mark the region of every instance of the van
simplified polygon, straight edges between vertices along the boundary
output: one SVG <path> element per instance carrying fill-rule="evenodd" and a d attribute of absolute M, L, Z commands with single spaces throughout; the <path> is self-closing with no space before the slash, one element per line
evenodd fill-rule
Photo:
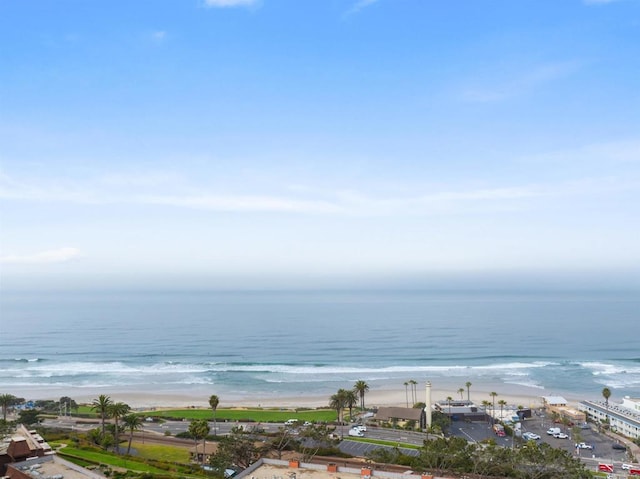
<path fill-rule="evenodd" d="M 561 429 L 558 427 L 551 427 L 545 432 L 549 435 L 554 435 L 559 434 L 561 433 Z"/>
<path fill-rule="evenodd" d="M 355 428 L 353 428 L 349 430 L 348 434 L 349 436 L 358 437 L 364 437 L 364 433 L 360 430 Z"/>

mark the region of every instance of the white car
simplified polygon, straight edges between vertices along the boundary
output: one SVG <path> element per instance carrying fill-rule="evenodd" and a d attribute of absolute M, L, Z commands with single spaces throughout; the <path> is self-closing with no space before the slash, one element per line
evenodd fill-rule
<path fill-rule="evenodd" d="M 367 431 L 367 427 L 364 425 L 355 425 L 351 427 L 353 428 L 351 429 L 357 429 L 363 432 L 365 432 Z"/>
<path fill-rule="evenodd" d="M 526 432 L 522 434 L 522 438 L 528 441 L 529 440 L 538 440 L 542 438 L 537 434 L 530 432 Z"/>
<path fill-rule="evenodd" d="M 587 444 L 583 442 L 575 444 L 575 447 L 581 449 L 593 449 L 593 446 L 589 444 Z"/>
<path fill-rule="evenodd" d="M 298 421 L 297 419 L 289 419 L 284 422 L 285 426 L 292 426 L 297 425 Z"/>
<path fill-rule="evenodd" d="M 351 428 L 348 433 L 349 436 L 358 437 L 364 437 L 364 432 L 360 430 L 355 428 Z"/>
<path fill-rule="evenodd" d="M 629 470 L 637 468 L 632 464 L 623 463 L 621 466 L 622 469 L 625 470 Z"/>
<path fill-rule="evenodd" d="M 567 434 L 563 433 L 557 433 L 552 436 L 559 439 L 567 439 L 569 436 Z"/>

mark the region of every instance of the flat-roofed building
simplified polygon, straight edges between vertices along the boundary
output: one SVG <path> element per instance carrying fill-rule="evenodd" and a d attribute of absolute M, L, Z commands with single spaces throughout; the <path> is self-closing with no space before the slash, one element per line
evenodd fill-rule
<path fill-rule="evenodd" d="M 89 470 L 65 460 L 54 454 L 20 462 L 8 464 L 5 476 L 10 479 L 41 479 L 45 478 L 54 479 L 106 479 L 103 475 Z"/>
<path fill-rule="evenodd" d="M 608 406 L 604 401 L 582 401 L 579 405 L 579 409 L 585 412 L 589 419 L 599 424 L 607 421 L 612 431 L 617 432 L 625 436 L 635 439 L 640 438 L 640 399 L 625 397 L 621 405 L 609 402 Z"/>

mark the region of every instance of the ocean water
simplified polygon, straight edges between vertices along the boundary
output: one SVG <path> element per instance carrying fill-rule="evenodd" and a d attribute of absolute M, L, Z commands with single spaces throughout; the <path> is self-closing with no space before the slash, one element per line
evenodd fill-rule
<path fill-rule="evenodd" d="M 23 394 L 52 387 L 74 395 L 86 391 L 130 390 L 143 392 L 202 391 L 234 398 L 328 395 L 363 378 L 373 389 L 397 386 L 400 391 L 408 379 L 454 387 L 452 394 L 467 381 L 499 387 L 519 386 L 540 395 L 566 393 L 598 398 L 604 385 L 612 389 L 614 396 L 640 396 L 640 299 L 636 293 L 482 292 L 322 291 L 314 292 L 156 292 L 18 293 L 2 292 L 0 299 L 0 393 Z"/>

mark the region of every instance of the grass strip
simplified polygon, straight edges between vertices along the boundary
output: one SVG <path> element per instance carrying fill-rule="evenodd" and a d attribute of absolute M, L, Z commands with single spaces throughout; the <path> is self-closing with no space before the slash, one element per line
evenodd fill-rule
<path fill-rule="evenodd" d="M 337 415 L 336 411 L 329 409 L 307 410 L 296 412 L 290 411 L 255 409 L 220 409 L 216 411 L 216 421 L 243 421 L 262 422 L 266 423 L 271 422 L 283 422 L 289 419 L 296 419 L 302 422 L 306 421 L 313 422 L 331 422 L 337 420 Z M 185 419 L 189 420 L 198 419 L 203 419 L 212 420 L 213 416 L 212 411 L 208 409 L 174 409 L 141 413 L 145 416 L 149 416 L 176 419 Z"/>

